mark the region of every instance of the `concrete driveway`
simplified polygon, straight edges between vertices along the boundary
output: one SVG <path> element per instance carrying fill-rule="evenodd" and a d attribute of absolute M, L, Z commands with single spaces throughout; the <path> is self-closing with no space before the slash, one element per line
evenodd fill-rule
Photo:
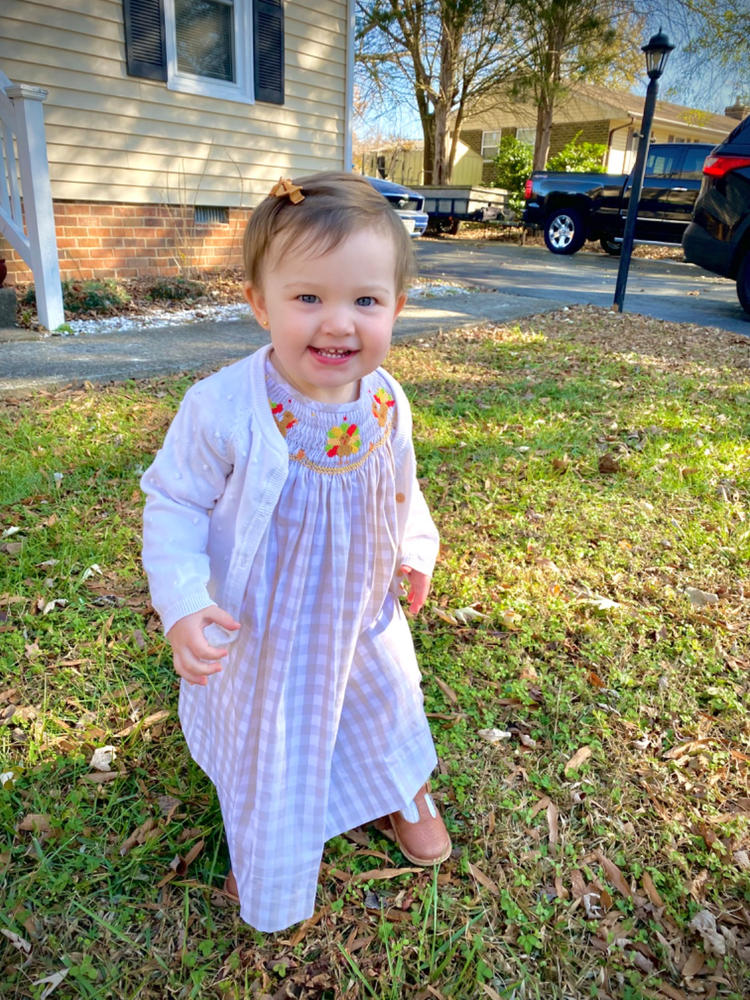
<path fill-rule="evenodd" d="M 484 241 L 454 241 L 422 238 L 416 245 L 420 275 L 458 279 L 469 282 L 485 290 L 497 290 L 503 294 L 547 300 L 559 305 L 590 304 L 607 308 L 612 307 L 619 260 L 604 253 L 581 252 L 571 256 L 555 256 L 543 247 Z M 750 318 L 740 307 L 734 283 L 685 262 L 632 258 L 625 299 L 625 311 L 673 321 L 718 327 L 750 337 Z"/>

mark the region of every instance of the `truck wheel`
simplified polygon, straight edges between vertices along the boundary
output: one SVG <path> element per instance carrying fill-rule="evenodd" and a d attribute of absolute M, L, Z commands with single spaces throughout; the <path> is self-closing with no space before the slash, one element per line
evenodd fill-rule
<path fill-rule="evenodd" d="M 571 255 L 578 251 L 585 242 L 586 235 L 580 213 L 576 209 L 564 208 L 555 212 L 546 219 L 544 230 L 544 237 L 547 248 L 554 254 Z"/>
<path fill-rule="evenodd" d="M 737 292 L 740 303 L 745 312 L 750 313 L 750 250 L 748 250 L 740 264 L 737 276 Z"/>
<path fill-rule="evenodd" d="M 429 215 L 428 228 L 429 232 L 437 235 L 448 234 L 455 235 L 458 230 L 460 223 L 452 218 L 447 216 L 439 216 Z"/>
<path fill-rule="evenodd" d="M 599 242 L 602 250 L 613 256 L 621 256 L 622 244 L 609 237 L 601 237 Z"/>

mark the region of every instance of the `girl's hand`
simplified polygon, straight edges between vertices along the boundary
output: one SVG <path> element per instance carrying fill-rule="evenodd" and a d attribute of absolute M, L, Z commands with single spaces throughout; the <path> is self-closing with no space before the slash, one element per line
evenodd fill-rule
<path fill-rule="evenodd" d="M 191 684 L 206 685 L 208 676 L 221 671 L 222 667 L 219 661 L 229 653 L 227 649 L 211 645 L 206 639 L 203 631 L 205 627 L 213 623 L 231 632 L 238 630 L 241 626 L 231 616 L 216 605 L 211 605 L 199 611 L 179 619 L 168 632 L 166 637 L 172 647 L 174 668 L 178 674 Z"/>
<path fill-rule="evenodd" d="M 407 565 L 402 565 L 400 571 L 406 578 L 408 589 L 406 598 L 410 614 L 416 615 L 424 604 L 429 592 L 430 587 L 431 577 Z"/>

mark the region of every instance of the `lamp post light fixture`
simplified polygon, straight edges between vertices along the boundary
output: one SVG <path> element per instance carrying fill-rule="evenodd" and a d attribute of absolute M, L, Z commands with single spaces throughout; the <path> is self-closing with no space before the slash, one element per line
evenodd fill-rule
<path fill-rule="evenodd" d="M 624 233 L 613 305 L 619 312 L 623 312 L 623 303 L 634 239 L 635 228 L 647 157 L 652 123 L 658 89 L 658 80 L 662 75 L 669 55 L 674 48 L 666 34 L 660 29 L 642 49 L 646 59 L 646 69 L 649 80 L 645 99 L 643 115 Z"/>

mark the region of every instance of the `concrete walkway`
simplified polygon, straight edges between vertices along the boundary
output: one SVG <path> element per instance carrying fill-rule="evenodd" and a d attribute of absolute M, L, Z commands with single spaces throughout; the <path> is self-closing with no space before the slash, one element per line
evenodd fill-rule
<path fill-rule="evenodd" d="M 102 383 L 170 373 L 195 371 L 215 367 L 240 358 L 267 342 L 267 335 L 251 317 L 249 312 L 245 321 L 200 321 L 187 324 L 86 335 L 50 335 L 42 337 L 22 330 L 0 330 L 0 395 L 26 395 L 40 389 L 47 390 L 89 382 Z M 394 340 L 415 339 L 485 321 L 505 322 L 557 308 L 558 304 L 548 299 L 525 297 L 518 294 L 469 292 L 409 302 L 395 325 Z"/>

